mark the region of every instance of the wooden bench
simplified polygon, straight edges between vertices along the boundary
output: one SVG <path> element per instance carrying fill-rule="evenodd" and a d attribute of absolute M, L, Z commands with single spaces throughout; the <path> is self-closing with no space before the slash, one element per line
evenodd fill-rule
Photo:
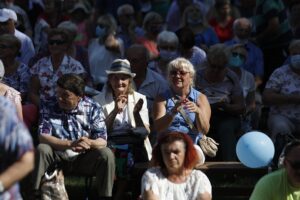
<path fill-rule="evenodd" d="M 208 176 L 212 183 L 213 189 L 213 195 L 214 199 L 223 199 L 221 200 L 230 199 L 249 199 L 250 196 L 257 181 L 263 176 L 268 173 L 269 169 L 267 167 L 263 168 L 249 168 L 245 166 L 239 162 L 207 162 L 198 168 L 202 171 Z"/>
<path fill-rule="evenodd" d="M 205 164 L 197 168 L 205 173 L 208 177 L 212 183 L 213 199 L 220 200 L 229 200 L 238 199 L 240 200 L 249 199 L 251 193 L 258 179 L 269 172 L 268 167 L 255 169 L 246 167 L 242 163 L 238 162 L 206 162 Z M 135 179 L 139 184 L 138 188 L 140 189 L 140 182 L 142 174 L 150 167 L 149 163 L 136 163 L 134 173 L 136 174 Z M 140 191 L 136 191 L 137 194 Z"/>

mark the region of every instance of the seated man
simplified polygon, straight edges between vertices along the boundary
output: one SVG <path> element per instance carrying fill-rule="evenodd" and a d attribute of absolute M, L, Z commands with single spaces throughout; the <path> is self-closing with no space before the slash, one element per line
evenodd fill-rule
<path fill-rule="evenodd" d="M 266 200 L 264 199 L 273 200 L 295 200 L 299 199 L 300 193 L 300 176 L 299 172 L 300 166 L 300 161 L 299 157 L 300 151 L 300 140 L 295 140 L 287 144 L 283 153 L 283 168 L 266 175 L 259 180 L 256 185 L 251 195 L 250 200 Z"/>
<path fill-rule="evenodd" d="M 73 74 L 66 74 L 58 79 L 56 89 L 57 103 L 50 114 L 42 120 L 38 130 L 40 142 L 37 148 L 36 163 L 33 179 L 34 183 L 34 189 L 38 190 L 40 187 L 41 180 L 45 172 L 50 165 L 55 162 L 61 162 L 64 170 L 73 174 L 79 173 L 82 175 L 95 175 L 96 179 L 97 191 L 100 199 L 104 199 L 112 196 L 112 191 L 115 168 L 114 156 L 110 149 L 106 147 L 107 141 L 107 133 L 104 118 L 103 109 L 96 103 L 92 100 L 84 96 L 84 89 L 85 85 L 83 80 L 77 75 Z"/>

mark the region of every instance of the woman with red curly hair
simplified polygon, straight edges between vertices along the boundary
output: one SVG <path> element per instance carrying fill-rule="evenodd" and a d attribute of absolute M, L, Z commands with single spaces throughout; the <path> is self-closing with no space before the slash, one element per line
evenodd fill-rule
<path fill-rule="evenodd" d="M 153 150 L 152 155 L 152 163 L 153 167 L 147 170 L 142 177 L 142 200 L 182 200 L 186 199 L 191 200 L 211 200 L 212 197 L 211 192 L 211 183 L 205 174 L 199 170 L 194 169 L 195 165 L 199 162 L 199 157 L 192 141 L 190 137 L 186 134 L 178 132 L 169 132 L 171 133 L 164 134 L 159 138 L 157 144 Z"/>

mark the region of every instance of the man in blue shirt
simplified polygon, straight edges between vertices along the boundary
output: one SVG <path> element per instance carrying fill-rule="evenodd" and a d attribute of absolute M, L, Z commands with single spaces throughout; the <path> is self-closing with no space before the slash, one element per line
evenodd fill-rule
<path fill-rule="evenodd" d="M 37 190 L 40 188 L 41 179 L 45 172 L 52 163 L 59 162 L 62 164 L 64 170 L 72 174 L 89 175 L 95 175 L 96 179 L 97 191 L 100 199 L 105 199 L 112 196 L 112 191 L 115 168 L 114 156 L 110 149 L 106 147 L 107 143 L 107 132 L 105 124 L 103 111 L 101 106 L 92 100 L 84 96 L 84 89 L 85 85 L 83 80 L 77 75 L 73 74 L 66 74 L 58 79 L 56 89 L 57 105 L 51 109 L 51 113 L 41 121 L 38 131 L 40 142 L 37 148 L 36 163 L 36 167 L 34 173 L 34 189 Z"/>

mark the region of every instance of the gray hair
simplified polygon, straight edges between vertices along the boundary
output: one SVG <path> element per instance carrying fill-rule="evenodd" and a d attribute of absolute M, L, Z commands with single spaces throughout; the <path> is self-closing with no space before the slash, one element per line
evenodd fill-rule
<path fill-rule="evenodd" d="M 163 22 L 163 19 L 161 15 L 155 12 L 149 12 L 149 14 L 148 12 L 144 18 L 143 23 L 143 27 L 146 31 L 146 28 L 150 22 L 155 21 L 159 21 Z"/>
<path fill-rule="evenodd" d="M 157 44 L 158 46 L 163 43 L 174 44 L 178 47 L 179 41 L 178 37 L 177 36 L 174 32 L 168 31 L 163 31 L 161 32 L 160 32 L 157 38 Z"/>
<path fill-rule="evenodd" d="M 182 57 L 180 57 L 175 59 L 168 64 L 167 72 L 167 76 L 170 81 L 171 74 L 170 76 L 170 72 L 175 69 L 178 70 L 183 70 L 190 73 L 191 78 L 191 86 L 195 85 L 194 84 L 195 70 L 193 64 L 188 60 Z"/>
<path fill-rule="evenodd" d="M 235 33 L 235 31 L 239 25 L 243 23 L 243 24 L 247 24 L 248 25 L 250 30 L 252 29 L 252 23 L 249 19 L 242 17 L 244 18 L 238 18 L 234 20 L 233 26 L 233 30 Z"/>
<path fill-rule="evenodd" d="M 209 65 L 222 66 L 226 67 L 225 66 L 227 65 L 230 54 L 230 51 L 228 47 L 224 44 L 216 44 L 212 46 L 211 46 L 208 51 L 207 56 L 207 61 Z"/>
<path fill-rule="evenodd" d="M 129 4 L 125 4 L 120 6 L 119 6 L 117 10 L 117 15 L 120 16 L 124 14 L 127 10 L 133 14 L 134 14 L 135 11 L 134 10 L 133 6 Z"/>

